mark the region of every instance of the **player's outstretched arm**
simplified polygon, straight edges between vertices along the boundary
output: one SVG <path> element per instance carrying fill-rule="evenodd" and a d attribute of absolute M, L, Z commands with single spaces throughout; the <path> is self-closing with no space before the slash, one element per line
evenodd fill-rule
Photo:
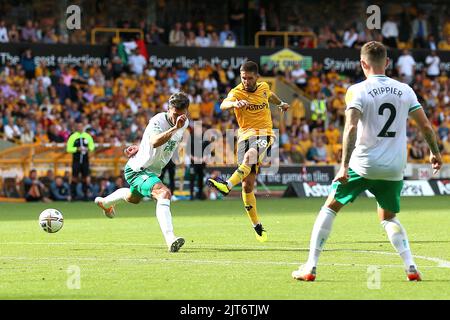
<path fill-rule="evenodd" d="M 346 120 L 343 134 L 342 159 L 341 167 L 333 181 L 338 181 L 345 184 L 348 180 L 348 172 L 350 159 L 353 151 L 355 147 L 357 136 L 357 128 L 358 122 L 361 117 L 361 112 L 355 108 L 351 108 L 346 111 Z"/>
<path fill-rule="evenodd" d="M 282 101 L 275 93 L 271 92 L 270 94 L 269 101 L 271 103 L 277 105 L 278 108 L 283 112 L 288 110 L 290 106 L 288 103 Z"/>
<path fill-rule="evenodd" d="M 177 130 L 183 127 L 187 120 L 187 116 L 186 115 L 182 115 L 177 118 L 177 120 L 175 126 L 171 128 L 164 132 L 155 135 L 151 137 L 150 142 L 154 149 L 164 144 L 175 134 Z"/>
<path fill-rule="evenodd" d="M 435 133 L 432 126 L 427 117 L 422 107 L 412 112 L 411 111 L 410 115 L 414 120 L 418 126 L 426 141 L 429 147 L 430 151 L 430 162 L 432 166 L 433 170 L 433 174 L 436 174 L 440 169 L 442 165 L 442 159 L 439 148 Z"/>
<path fill-rule="evenodd" d="M 244 100 L 239 100 L 226 98 L 222 103 L 220 107 L 222 111 L 227 110 L 233 108 L 238 108 L 245 107 L 247 104 L 248 106 L 248 101 Z"/>

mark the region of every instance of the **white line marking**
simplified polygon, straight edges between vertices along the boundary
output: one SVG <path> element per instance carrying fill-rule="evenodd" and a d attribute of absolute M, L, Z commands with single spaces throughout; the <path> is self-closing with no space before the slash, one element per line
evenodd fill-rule
<path fill-rule="evenodd" d="M 53 261 L 58 260 L 67 261 L 65 260 L 74 261 L 113 261 L 134 262 L 167 263 L 182 263 L 205 264 L 216 264 L 220 265 L 241 264 L 248 264 L 253 265 L 257 264 L 264 265 L 294 265 L 299 266 L 300 262 L 285 262 L 263 261 L 231 260 L 210 260 L 188 259 L 174 259 L 166 258 L 168 259 L 154 258 L 116 258 L 82 257 L 41 257 L 37 258 L 33 257 L 15 257 L 5 256 L 0 258 L 0 260 L 19 260 L 26 261 L 31 260 L 35 261 L 39 260 L 44 261 Z M 332 266 L 355 267 L 367 267 L 370 265 L 362 264 L 354 264 L 332 263 L 324 263 L 319 266 Z M 404 268 L 400 265 L 394 265 L 386 264 L 384 265 L 376 265 L 380 267 L 393 268 Z M 439 266 L 421 266 L 421 268 L 443 268 Z"/>
<path fill-rule="evenodd" d="M 242 261 L 238 260 L 234 261 L 215 260 L 213 261 L 209 260 L 167 259 L 137 258 L 138 259 L 128 258 L 119 258 L 115 259 L 111 258 L 75 258 L 55 257 L 47 259 L 57 259 L 64 260 L 75 259 L 98 260 L 132 261 L 155 262 L 178 262 L 230 264 L 259 264 L 276 265 L 299 264 L 295 262 L 254 261 Z M 138 243 L 121 243 L 117 242 L 113 243 L 91 243 L 53 242 L 49 243 L 29 242 L 3 242 L 1 245 L 58 245 L 58 246 L 65 245 L 80 246 L 78 245 L 95 246 L 144 246 L 154 248 L 166 248 L 165 246 L 152 244 Z M 226 248 L 244 248 L 255 251 L 268 249 L 277 250 L 308 251 L 308 248 L 288 247 L 255 246 L 241 245 L 238 244 L 234 245 L 219 244 L 209 245 L 201 245 L 197 244 L 189 247 L 189 249 Z M 445 260 L 440 258 L 417 255 L 413 255 L 414 258 L 421 259 L 437 263 L 437 268 L 450 268 L 450 261 Z M 344 249 L 331 249 L 323 251 L 333 251 L 337 252 L 342 251 L 346 251 L 358 253 L 365 253 L 396 256 L 399 254 L 393 252 L 376 251 L 366 250 Z M 368 265 L 356 264 L 341 264 L 335 263 L 328 266 L 366 266 Z M 396 265 L 383 265 L 387 267 L 399 267 Z M 431 266 L 420 266 L 423 267 L 433 267 Z M 28 259 L 27 257 L 23 257 L 24 259 Z M 8 257 L 11 259 L 14 257 Z"/>

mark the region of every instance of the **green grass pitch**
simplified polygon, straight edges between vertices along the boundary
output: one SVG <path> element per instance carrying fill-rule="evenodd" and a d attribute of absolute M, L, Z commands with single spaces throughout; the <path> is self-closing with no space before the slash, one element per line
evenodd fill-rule
<path fill-rule="evenodd" d="M 297 282 L 291 278 L 291 272 L 307 259 L 310 232 L 317 213 L 324 199 L 271 199 L 259 196 L 258 208 L 261 219 L 269 234 L 269 241 L 263 244 L 257 242 L 240 200 L 177 202 L 171 204 L 175 233 L 186 238 L 186 244 L 179 253 L 168 253 L 155 216 L 154 202 L 145 202 L 138 205 L 118 205 L 115 219 L 107 219 L 93 203 L 0 204 L 0 299 L 264 299 L 450 299 L 450 197 L 416 198 L 403 198 L 399 219 L 407 230 L 412 250 L 424 278 L 420 283 L 407 283 L 402 263 L 389 242 L 379 223 L 375 212 L 376 204 L 373 199 L 361 198 L 340 213 L 334 223 L 333 231 L 319 262 L 317 280 L 312 283 Z M 39 213 L 48 206 L 61 210 L 65 219 L 63 229 L 56 234 L 46 234 L 38 224 Z M 80 268 L 80 289 L 69 289 L 68 284 L 75 284 L 72 268 Z M 371 270 L 379 270 L 379 289 L 373 281 L 377 277 Z"/>

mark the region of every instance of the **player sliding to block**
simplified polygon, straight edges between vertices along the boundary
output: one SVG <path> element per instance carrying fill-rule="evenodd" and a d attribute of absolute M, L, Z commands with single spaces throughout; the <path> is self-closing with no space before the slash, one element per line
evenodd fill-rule
<path fill-rule="evenodd" d="M 378 204 L 378 217 L 391 243 L 403 260 L 408 281 L 420 281 L 421 277 L 411 252 L 406 232 L 396 215 L 400 210 L 400 196 L 403 184 L 403 172 L 407 158 L 407 146 L 406 129 L 408 115 L 413 118 L 424 136 L 430 149 L 430 161 L 435 174 L 441 167 L 442 161 L 434 131 L 412 88 L 407 85 L 385 76 L 385 69 L 388 64 L 386 48 L 381 43 L 373 41 L 365 44 L 361 50 L 361 65 L 367 80 L 349 87 L 346 96 L 346 121 L 343 136 L 343 153 L 341 167 L 333 181 L 331 193 L 317 216 L 311 235 L 309 256 L 307 262 L 296 271 L 292 272 L 293 279 L 307 281 L 314 281 L 316 277 L 316 268 L 320 254 L 329 235 L 337 213 L 346 204 L 354 201 L 361 192 L 368 190 L 375 196 Z"/>
<path fill-rule="evenodd" d="M 139 146 L 132 146 L 124 150 L 129 159 L 125 167 L 124 176 L 131 188 L 121 188 L 104 198 L 97 197 L 94 202 L 102 209 L 107 217 L 113 218 L 115 214 L 115 205 L 121 202 L 125 202 L 137 204 L 145 197 L 151 197 L 157 200 L 156 215 L 162 232 L 170 252 L 176 252 L 184 245 L 185 239 L 174 236 L 170 206 L 171 192 L 158 177 L 173 155 L 183 137 L 183 133 L 188 126 L 187 112 L 189 104 L 189 99 L 187 95 L 180 92 L 172 95 L 169 99 L 168 111 L 155 115 L 148 123 Z"/>
<path fill-rule="evenodd" d="M 255 231 L 257 240 L 261 242 L 267 241 L 267 234 L 262 225 L 258 217 L 256 203 L 256 198 L 253 191 L 256 178 L 262 160 L 274 141 L 274 135 L 272 127 L 272 120 L 269 102 L 276 104 L 282 111 L 286 111 L 290 106 L 286 103 L 282 102 L 275 93 L 271 92 L 269 85 L 265 82 L 257 82 L 258 78 L 258 67 L 256 63 L 251 61 L 247 61 L 240 68 L 241 83 L 230 91 L 227 97 L 221 104 L 221 110 L 233 109 L 236 116 L 239 127 L 238 136 L 238 161 L 239 167 L 226 182 L 219 177 L 208 179 L 208 184 L 213 187 L 226 196 L 234 186 L 242 182 L 242 197 L 245 209 L 251 221 Z"/>

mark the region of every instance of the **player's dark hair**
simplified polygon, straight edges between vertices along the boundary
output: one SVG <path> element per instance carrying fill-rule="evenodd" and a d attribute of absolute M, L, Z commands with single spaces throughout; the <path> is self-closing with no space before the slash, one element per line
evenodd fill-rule
<path fill-rule="evenodd" d="M 255 62 L 251 61 L 246 61 L 245 63 L 241 65 L 240 69 L 241 73 L 242 71 L 247 72 L 253 72 L 257 74 L 258 74 L 258 66 Z"/>
<path fill-rule="evenodd" d="M 187 94 L 183 92 L 179 92 L 171 95 L 168 102 L 169 102 L 169 106 L 173 107 L 178 110 L 184 110 L 188 108 L 190 102 Z"/>

